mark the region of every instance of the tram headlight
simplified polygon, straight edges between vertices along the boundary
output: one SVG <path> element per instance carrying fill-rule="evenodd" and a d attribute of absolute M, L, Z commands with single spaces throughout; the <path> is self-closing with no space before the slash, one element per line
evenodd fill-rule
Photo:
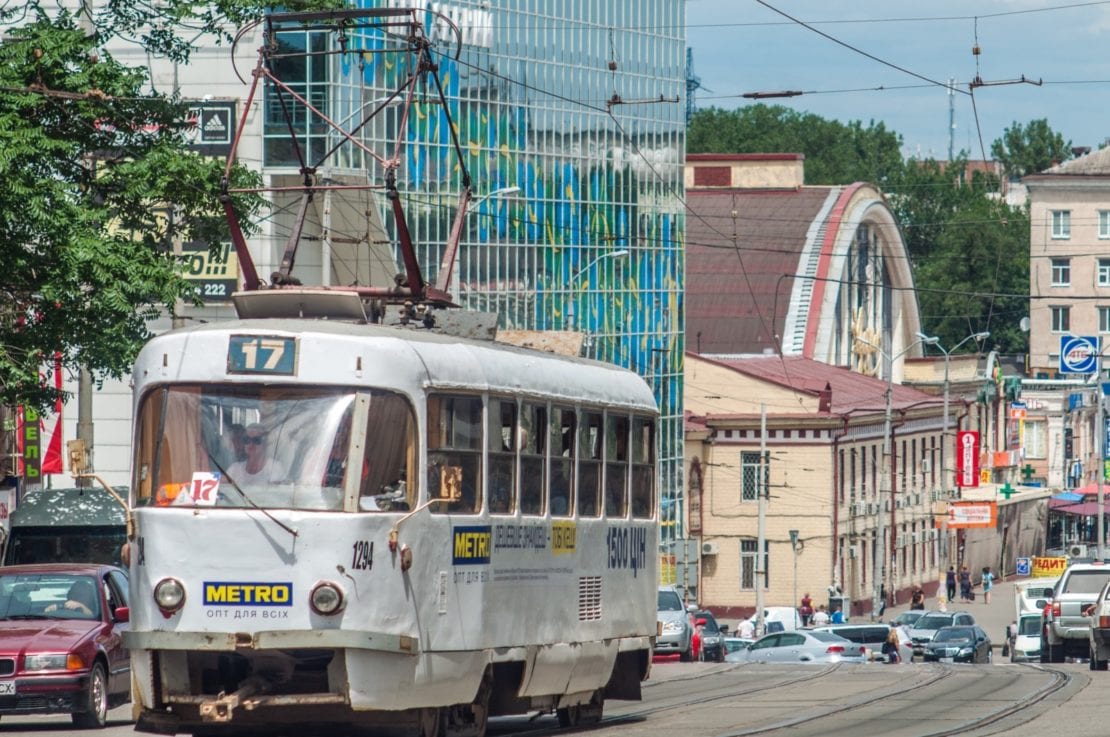
<path fill-rule="evenodd" d="M 323 581 L 316 584 L 310 593 L 310 606 L 315 613 L 322 615 L 332 615 L 341 611 L 345 603 L 343 593 L 339 585 L 329 581 Z"/>
<path fill-rule="evenodd" d="M 154 600 L 160 609 L 169 612 L 174 612 L 180 609 L 185 601 L 185 589 L 181 582 L 173 578 L 165 578 L 158 582 L 154 588 L 153 593 Z"/>

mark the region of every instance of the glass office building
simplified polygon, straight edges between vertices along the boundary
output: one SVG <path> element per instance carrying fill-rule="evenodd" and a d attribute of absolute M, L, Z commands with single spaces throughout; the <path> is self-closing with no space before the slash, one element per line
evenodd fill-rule
<path fill-rule="evenodd" d="M 685 12 L 683 0 L 509 0 L 412 3 L 360 0 L 360 7 L 421 6 L 450 114 L 442 108 L 434 88 L 421 88 L 407 118 L 387 100 L 410 71 L 402 57 L 389 53 L 400 41 L 372 31 L 352 29 L 346 42 L 347 54 L 292 56 L 274 63 L 296 92 L 336 121 L 359 121 L 372 105 L 387 109 L 360 132 L 370 151 L 383 151 L 401 131 L 406 143 L 397 183 L 427 280 L 434 282 L 458 202 L 461 172 L 448 125 L 455 124 L 475 195 L 463 234 L 450 290 L 464 308 L 498 313 L 501 328 L 581 333 L 582 354 L 636 370 L 653 386 L 662 414 L 659 448 L 664 541 L 682 536 L 683 372 L 683 168 L 685 144 Z M 339 146 L 328 173 L 339 181 L 381 181 L 382 167 L 367 151 L 340 140 L 303 107 L 294 106 L 294 125 L 310 162 Z M 279 100 L 269 88 L 264 105 L 263 164 L 271 178 L 288 166 L 293 180 L 297 162 Z M 278 35 L 279 49 L 333 52 L 331 34 L 291 29 Z M 357 209 L 373 201 L 390 231 L 385 198 L 363 194 L 335 202 L 331 210 Z M 348 283 L 343 266 L 329 267 L 333 284 Z M 288 208 L 279 199 L 275 223 Z"/>

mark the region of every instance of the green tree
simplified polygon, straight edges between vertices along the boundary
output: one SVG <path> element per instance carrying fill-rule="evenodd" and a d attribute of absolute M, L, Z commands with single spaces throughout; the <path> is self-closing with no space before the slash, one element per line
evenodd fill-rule
<path fill-rule="evenodd" d="M 881 184 L 899 176 L 903 165 L 900 136 L 873 121 L 865 128 L 859 120 L 845 124 L 808 113 L 801 113 L 779 105 L 756 104 L 729 111 L 713 107 L 697 112 L 693 117 L 687 130 L 687 149 L 689 153 L 801 153 L 805 155 L 805 184 L 845 184 L 857 181 L 867 181 Z"/>
<path fill-rule="evenodd" d="M 47 407 L 54 399 L 53 389 L 40 383 L 39 368 L 57 351 L 67 367 L 87 366 L 97 379 L 125 374 L 148 333 L 148 321 L 192 294 L 171 252 L 175 239 L 215 242 L 227 240 L 219 197 L 224 163 L 190 153 L 184 140 L 186 104 L 145 90 L 146 72 L 121 65 L 104 52 L 101 33 L 80 27 L 75 17 L 62 11 L 48 15 L 32 5 L 25 25 L 10 28 L 0 50 L 0 166 L 6 185 L 0 189 L 0 294 L 0 403 Z M 151 47 L 184 55 L 184 46 L 164 32 Z M 238 167 L 233 170 L 232 185 L 241 187 L 258 178 Z M 258 211 L 259 199 L 241 198 L 238 206 L 248 213 Z M 132 8 L 130 2 L 110 6 Z"/>
<path fill-rule="evenodd" d="M 1006 176 L 1012 179 L 1017 179 L 1029 174 L 1043 171 L 1056 164 L 1072 158 L 1071 141 L 1065 141 L 1062 135 L 1052 130 L 1047 119 L 1035 119 L 1024 125 L 1015 121 L 1012 126 L 1004 130 L 1003 136 L 991 144 L 991 155 L 1002 164 Z"/>

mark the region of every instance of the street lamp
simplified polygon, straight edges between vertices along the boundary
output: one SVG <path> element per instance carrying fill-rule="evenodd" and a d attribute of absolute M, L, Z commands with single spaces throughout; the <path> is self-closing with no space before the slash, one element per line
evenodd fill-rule
<path fill-rule="evenodd" d="M 575 326 L 575 315 L 573 301 L 575 285 L 580 276 L 600 261 L 607 258 L 619 258 L 629 255 L 629 249 L 618 249 L 601 254 L 590 261 L 571 276 L 568 282 L 568 288 L 571 293 L 571 302 L 566 311 L 567 319 L 569 327 L 573 330 Z"/>
<path fill-rule="evenodd" d="M 799 530 L 790 528 L 789 533 L 793 556 L 793 605 L 797 606 L 798 599 L 797 592 L 797 574 L 798 556 L 799 534 Z"/>
<path fill-rule="evenodd" d="M 519 186 L 508 186 L 493 190 L 484 195 L 473 200 L 469 204 L 469 210 L 472 211 L 476 208 L 483 202 L 494 197 L 517 193 L 521 191 Z"/>
<path fill-rule="evenodd" d="M 869 346 L 886 358 L 889 364 L 884 421 L 883 444 L 883 468 L 882 483 L 887 487 L 879 492 L 880 509 L 878 521 L 877 538 L 881 551 L 875 571 L 876 575 L 873 589 L 872 618 L 876 615 L 882 602 L 882 593 L 885 584 L 888 550 L 882 505 L 886 492 L 890 492 L 891 514 L 893 519 L 895 507 L 890 481 L 893 470 L 891 466 L 891 449 L 890 438 L 892 426 L 892 401 L 894 365 L 897 359 L 925 341 L 920 338 L 907 346 L 893 357 L 880 346 L 865 339 L 857 337 L 856 342 Z M 891 537 L 893 537 L 893 521 Z"/>

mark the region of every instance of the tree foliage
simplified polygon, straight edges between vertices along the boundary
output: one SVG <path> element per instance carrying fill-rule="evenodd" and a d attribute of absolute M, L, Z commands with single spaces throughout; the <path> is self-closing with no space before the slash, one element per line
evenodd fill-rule
<path fill-rule="evenodd" d="M 174 241 L 227 241 L 219 197 L 224 164 L 189 152 L 185 138 L 186 103 L 147 91 L 145 70 L 124 67 L 104 52 L 99 33 L 89 34 L 71 14 L 36 12 L 33 5 L 25 24 L 10 28 L 0 50 L 0 167 L 6 182 L 0 190 L 0 293 L 0 403 L 47 407 L 54 399 L 52 387 L 42 385 L 39 374 L 43 362 L 59 351 L 67 368 L 88 367 L 97 379 L 125 374 L 148 333 L 147 321 L 193 295 L 171 252 Z M 257 177 L 238 167 L 231 173 L 234 187 L 257 181 Z M 247 213 L 258 210 L 257 198 L 242 198 L 239 205 Z"/>
<path fill-rule="evenodd" d="M 1012 126 L 1004 130 L 1003 136 L 992 143 L 991 155 L 1001 163 L 1007 176 L 1015 180 L 1026 175 L 1043 171 L 1056 164 L 1072 158 L 1071 141 L 1065 141 L 1062 135 L 1051 129 L 1047 119 L 1035 119 L 1024 125 L 1015 121 Z"/>
<path fill-rule="evenodd" d="M 873 121 L 865 128 L 859 120 L 845 124 L 808 113 L 801 113 L 779 105 L 770 106 L 758 104 L 730 111 L 710 108 L 697 112 L 691 121 L 687 133 L 687 149 L 689 153 L 801 153 L 805 155 L 805 184 L 838 184 L 857 181 L 868 181 L 881 184 L 897 174 L 903 166 L 900 136 Z"/>

